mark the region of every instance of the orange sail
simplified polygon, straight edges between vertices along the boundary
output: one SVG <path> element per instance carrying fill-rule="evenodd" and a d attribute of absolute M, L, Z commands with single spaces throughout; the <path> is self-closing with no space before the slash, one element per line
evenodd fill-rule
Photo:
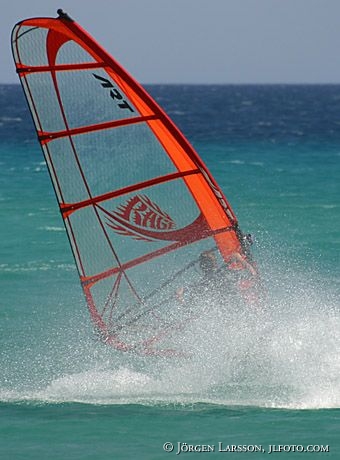
<path fill-rule="evenodd" d="M 58 10 L 59 17 L 27 19 L 15 25 L 12 35 L 12 47 L 17 70 L 28 102 L 57 197 L 91 315 L 104 340 L 118 349 L 146 354 L 171 354 L 172 350 L 163 340 L 186 316 L 172 308 L 175 290 L 189 282 L 199 282 L 202 275 L 197 268 L 200 254 L 213 250 L 220 265 L 229 264 L 236 254 L 239 259 L 234 268 L 247 271 L 255 278 L 256 272 L 250 262 L 236 218 L 221 190 L 194 149 L 166 114 L 150 96 L 92 37 L 67 15 Z"/>

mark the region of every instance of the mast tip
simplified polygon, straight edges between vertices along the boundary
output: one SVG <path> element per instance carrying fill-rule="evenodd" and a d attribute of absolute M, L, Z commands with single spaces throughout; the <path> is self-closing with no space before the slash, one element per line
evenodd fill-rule
<path fill-rule="evenodd" d="M 57 10 L 58 18 L 61 19 L 65 19 L 70 21 L 74 21 L 73 20 L 67 13 L 65 13 L 61 8 Z"/>

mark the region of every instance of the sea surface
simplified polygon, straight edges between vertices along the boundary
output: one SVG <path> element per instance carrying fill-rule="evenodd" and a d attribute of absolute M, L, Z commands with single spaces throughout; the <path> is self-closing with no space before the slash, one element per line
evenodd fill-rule
<path fill-rule="evenodd" d="M 206 326 L 208 339 L 195 360 L 140 358 L 116 352 L 95 340 L 66 235 L 43 158 L 21 88 L 17 85 L 1 85 L 0 90 L 0 277 L 1 281 L 0 320 L 0 458 L 6 460 L 81 460 L 138 459 L 143 460 L 181 458 L 268 458 L 269 453 L 277 458 L 340 459 L 340 86 L 271 85 L 267 86 L 213 86 L 155 85 L 147 88 L 190 140 L 223 189 L 237 216 L 243 231 L 252 233 L 255 239 L 254 254 L 267 292 L 266 314 L 261 325 L 251 312 L 243 314 L 224 334 L 213 315 Z"/>

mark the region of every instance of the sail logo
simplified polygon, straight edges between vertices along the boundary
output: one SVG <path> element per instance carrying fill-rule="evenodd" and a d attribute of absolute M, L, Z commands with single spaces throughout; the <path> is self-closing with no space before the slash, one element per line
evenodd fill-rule
<path fill-rule="evenodd" d="M 127 109 L 131 112 L 134 112 L 134 110 L 130 105 L 124 98 L 122 94 L 114 86 L 109 80 L 94 73 L 92 74 L 97 80 L 101 81 L 101 86 L 104 88 L 109 88 L 110 90 L 110 96 L 117 104 L 120 109 Z"/>
<path fill-rule="evenodd" d="M 118 206 L 117 210 L 111 213 L 107 213 L 109 216 L 107 224 L 110 227 L 117 233 L 123 235 L 130 236 L 137 240 L 152 241 L 159 238 L 154 235 L 154 233 L 168 232 L 175 229 L 176 225 L 172 218 L 155 203 L 150 198 L 145 195 L 136 195 L 128 200 L 125 204 Z"/>

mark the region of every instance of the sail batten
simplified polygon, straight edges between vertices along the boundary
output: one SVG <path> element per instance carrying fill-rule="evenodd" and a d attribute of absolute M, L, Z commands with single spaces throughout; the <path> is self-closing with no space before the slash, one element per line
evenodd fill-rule
<path fill-rule="evenodd" d="M 183 327 L 193 316 L 191 310 L 176 300 L 176 292 L 185 285 L 198 285 L 205 281 L 200 259 L 203 254 L 212 253 L 218 269 L 229 267 L 234 257 L 238 260 L 233 269 L 243 271 L 254 277 L 255 269 L 245 247 L 236 217 L 223 193 L 197 153 L 174 123 L 140 84 L 83 29 L 75 22 L 62 15 L 58 18 L 36 18 L 25 20 L 16 25 L 12 34 L 13 55 L 50 174 L 73 253 L 91 316 L 104 341 L 121 351 L 132 351 L 147 355 L 170 355 L 181 352 L 171 341 L 171 332 Z"/>
<path fill-rule="evenodd" d="M 68 64 L 62 64 L 42 66 L 30 66 L 18 65 L 16 72 L 22 75 L 35 73 L 54 72 L 71 71 L 80 70 L 99 69 L 105 67 L 105 63 L 101 62 L 97 63 L 88 62 L 90 63 Z"/>
<path fill-rule="evenodd" d="M 112 198 L 118 197 L 137 190 L 141 190 L 148 187 L 164 182 L 168 182 L 186 176 L 195 174 L 199 174 L 199 170 L 195 169 L 195 170 L 186 171 L 170 174 L 163 176 L 157 177 L 147 181 L 142 182 L 120 189 L 110 192 L 106 194 L 94 197 L 90 199 L 75 203 L 63 203 L 59 206 L 64 217 L 68 217 L 70 213 L 71 213 L 78 209 L 88 206 L 100 203 L 100 202 L 108 200 Z"/>
<path fill-rule="evenodd" d="M 84 126 L 77 128 L 73 128 L 62 131 L 50 132 L 38 132 L 38 137 L 41 142 L 47 142 L 51 140 L 69 136 L 73 136 L 91 132 L 103 130 L 123 126 L 127 126 L 131 124 L 135 124 L 157 119 L 153 114 L 148 116 L 144 116 L 111 121 L 112 122 L 101 123 L 94 125 L 90 125 Z"/>

